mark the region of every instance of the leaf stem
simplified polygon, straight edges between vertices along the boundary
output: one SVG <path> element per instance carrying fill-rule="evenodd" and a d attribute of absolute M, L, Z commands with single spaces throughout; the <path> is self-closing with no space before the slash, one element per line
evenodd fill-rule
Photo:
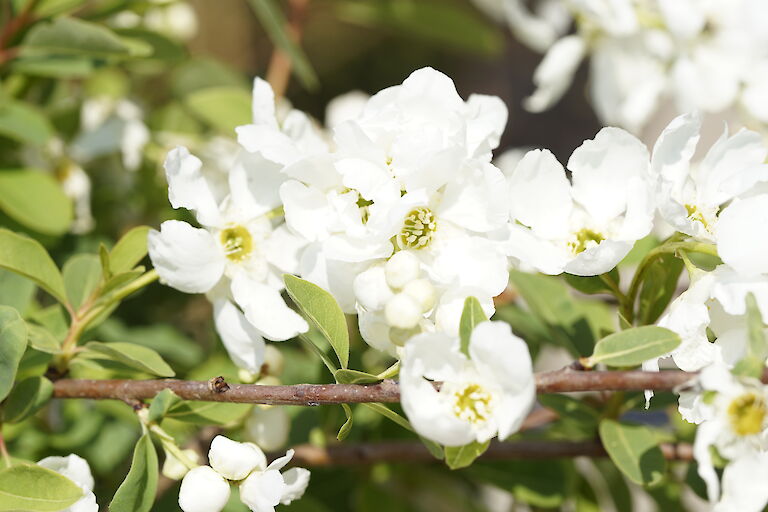
<path fill-rule="evenodd" d="M 3 462 L 7 468 L 12 467 L 12 461 L 6 446 L 4 438 L 2 432 L 2 423 L 0 423 L 0 454 L 2 457 Z"/>

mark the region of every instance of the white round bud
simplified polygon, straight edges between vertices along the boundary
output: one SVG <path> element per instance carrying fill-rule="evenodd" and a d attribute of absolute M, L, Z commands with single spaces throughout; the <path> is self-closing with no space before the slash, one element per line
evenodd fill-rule
<path fill-rule="evenodd" d="M 266 458 L 261 449 L 252 443 L 239 443 L 220 435 L 213 439 L 209 453 L 209 463 L 212 468 L 217 471 L 220 475 L 229 480 L 241 480 L 248 476 L 253 470 L 258 469 L 263 470 L 266 466 Z"/>
<path fill-rule="evenodd" d="M 423 279 L 417 279 L 406 284 L 402 291 L 402 292 L 416 300 L 416 302 L 420 305 L 422 313 L 425 313 L 429 311 L 434 307 L 436 302 L 435 289 L 431 282 L 427 279 L 421 278 Z"/>
<path fill-rule="evenodd" d="M 189 471 L 182 481 L 179 493 L 179 506 L 185 512 L 220 512 L 229 500 L 230 492 L 230 485 L 215 470 L 208 466 L 200 466 Z"/>
<path fill-rule="evenodd" d="M 256 381 L 258 377 L 258 375 L 245 369 L 240 368 L 238 371 L 238 378 L 241 382 L 246 384 L 250 384 Z"/>
<path fill-rule="evenodd" d="M 245 430 L 247 438 L 256 444 L 262 449 L 268 451 L 274 451 L 280 449 L 287 443 L 290 430 L 290 419 L 285 409 L 279 406 L 265 407 L 255 406 L 245 422 Z"/>
<path fill-rule="evenodd" d="M 166 456 L 162 468 L 162 474 L 168 478 L 174 480 L 179 480 L 183 478 L 190 469 L 171 453 L 167 451 L 165 453 Z M 199 454 L 194 450 L 188 449 L 182 451 L 184 456 L 191 461 L 198 464 L 199 458 Z"/>
<path fill-rule="evenodd" d="M 278 377 L 283 373 L 284 367 L 284 358 L 280 350 L 268 343 L 265 348 L 263 368 L 263 374 L 271 376 Z"/>
<path fill-rule="evenodd" d="M 398 293 L 391 298 L 387 303 L 385 307 L 385 317 L 390 326 L 402 329 L 410 329 L 417 326 L 422 316 L 421 308 L 414 298 L 403 293 Z"/>
<path fill-rule="evenodd" d="M 382 309 L 388 300 L 392 297 L 393 293 L 386 279 L 384 265 L 376 265 L 357 275 L 353 282 L 353 289 L 356 299 L 363 307 L 369 311 L 376 311 Z"/>
<path fill-rule="evenodd" d="M 409 282 L 418 278 L 420 274 L 420 263 L 418 258 L 409 251 L 398 251 L 390 258 L 385 265 L 385 269 L 386 281 L 392 288 L 399 289 L 403 287 Z"/>

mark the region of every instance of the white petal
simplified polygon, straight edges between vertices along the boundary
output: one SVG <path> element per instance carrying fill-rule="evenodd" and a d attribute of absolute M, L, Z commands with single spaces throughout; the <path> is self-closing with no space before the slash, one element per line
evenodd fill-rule
<path fill-rule="evenodd" d="M 249 278 L 243 274 L 237 274 L 232 281 L 232 293 L 236 302 L 243 310 L 248 321 L 266 338 L 273 341 L 280 341 L 292 338 L 301 333 L 307 332 L 309 326 L 301 316 L 286 305 L 279 291 Z"/>
<path fill-rule="evenodd" d="M 678 184 L 682 183 L 688 177 L 690 162 L 700 137 L 701 117 L 697 112 L 679 116 L 669 123 L 655 143 L 652 154 L 651 165 L 653 173 L 665 180 Z"/>
<path fill-rule="evenodd" d="M 547 238 L 563 237 L 568 229 L 568 219 L 572 210 L 571 189 L 563 167 L 549 150 L 532 150 L 524 155 L 509 178 L 511 215 L 514 219 L 531 228 L 537 235 Z"/>
<path fill-rule="evenodd" d="M 229 173 L 229 187 L 231 191 L 231 200 L 233 205 L 243 217 L 248 218 L 258 217 L 280 206 L 281 204 L 279 193 L 280 185 L 289 178 L 281 172 L 281 166 L 267 160 L 259 155 L 245 152 L 239 152 L 234 164 Z"/>
<path fill-rule="evenodd" d="M 764 320 L 768 320 L 768 276 L 763 275 L 755 276 L 737 272 L 725 265 L 721 265 L 714 271 L 717 278 L 712 290 L 712 295 L 722 306 L 724 311 L 731 315 L 744 315 L 746 311 L 746 296 L 750 293 L 754 294 L 758 307 Z"/>
<path fill-rule="evenodd" d="M 720 492 L 720 488 L 718 476 L 713 465 L 710 451 L 710 447 L 715 441 L 719 433 L 719 425 L 712 421 L 706 421 L 699 426 L 697 432 L 693 450 L 695 458 L 698 464 L 698 473 L 707 486 L 707 492 L 710 502 L 714 502 L 718 499 Z"/>
<path fill-rule="evenodd" d="M 218 434 L 212 441 L 208 455 L 210 466 L 223 477 L 229 480 L 241 480 L 255 470 L 263 470 L 266 466 L 266 458 L 263 452 L 255 445 L 251 443 L 238 443 Z"/>
<path fill-rule="evenodd" d="M 730 462 L 724 469 L 722 479 L 722 494 L 719 502 L 714 506 L 713 512 L 761 512 L 768 501 L 768 486 L 764 485 L 768 478 L 768 454 L 762 453 L 752 453 Z"/>
<path fill-rule="evenodd" d="M 274 507 L 278 505 L 285 492 L 285 484 L 282 475 L 277 471 L 268 471 L 264 472 L 254 472 L 240 484 L 240 497 L 243 503 L 247 506 L 254 512 L 274 512 Z"/>
<path fill-rule="evenodd" d="M 295 450 L 289 449 L 284 456 L 278 458 L 274 460 L 267 466 L 267 470 L 271 470 L 278 471 L 284 468 L 292 459 L 295 453 Z"/>
<path fill-rule="evenodd" d="M 332 129 L 346 121 L 353 120 L 360 116 L 366 103 L 371 96 L 366 93 L 357 90 L 339 95 L 328 102 L 325 112 L 325 126 Z"/>
<path fill-rule="evenodd" d="M 262 248 L 268 262 L 276 267 L 281 271 L 285 273 L 298 274 L 300 267 L 300 263 L 301 254 L 307 243 L 303 238 L 293 234 L 284 223 L 273 230 L 269 237 L 262 244 Z"/>
<path fill-rule="evenodd" d="M 300 274 L 304 279 L 314 283 L 328 291 L 334 296 L 344 312 L 350 314 L 354 314 L 356 301 L 353 286 L 354 278 L 369 266 L 369 263 L 351 263 L 328 259 L 322 248 L 322 244 L 311 244 L 303 252 L 300 266 L 301 270 Z"/>
<path fill-rule="evenodd" d="M 88 462 L 84 459 L 75 454 L 71 454 L 65 457 L 57 456 L 49 456 L 37 462 L 38 465 L 56 472 L 68 478 L 88 491 L 92 491 L 94 487 L 94 480 Z"/>
<path fill-rule="evenodd" d="M 161 282 L 186 293 L 204 293 L 210 290 L 224 274 L 225 258 L 221 248 L 207 230 L 195 228 L 184 222 L 172 220 L 161 223 L 161 231 L 150 230 L 148 237 L 148 248 L 150 258 L 160 277 Z"/>
<path fill-rule="evenodd" d="M 357 299 L 364 308 L 371 311 L 381 310 L 389 299 L 394 295 L 387 282 L 383 265 L 376 265 L 359 274 L 354 280 L 353 285 Z"/>
<path fill-rule="evenodd" d="M 599 275 L 609 271 L 615 267 L 629 252 L 634 244 L 633 242 L 629 242 L 610 240 L 604 240 L 597 245 L 587 249 L 580 253 L 572 260 L 565 265 L 564 271 L 571 274 L 581 276 L 588 276 Z"/>
<path fill-rule="evenodd" d="M 473 287 L 482 291 L 484 296 L 494 297 L 506 289 L 509 277 L 507 258 L 502 254 L 500 246 L 494 242 L 480 237 L 461 237 L 452 239 L 441 244 L 439 251 L 430 270 L 430 275 L 438 281 L 446 284 L 453 283 L 459 286 Z"/>
<path fill-rule="evenodd" d="M 310 471 L 303 468 L 292 468 L 283 473 L 283 476 L 286 487 L 282 498 L 281 499 L 281 504 L 288 505 L 293 501 L 302 497 L 309 483 L 310 477 Z"/>
<path fill-rule="evenodd" d="M 452 336 L 458 336 L 459 325 L 464 303 L 467 297 L 472 296 L 478 299 L 487 317 L 491 317 L 495 311 L 493 300 L 490 296 L 484 294 L 485 292 L 476 288 L 471 287 L 460 287 L 462 288 L 451 287 L 446 291 L 441 296 L 435 312 L 435 325 L 437 330 L 448 334 Z"/>
<path fill-rule="evenodd" d="M 334 216 L 325 194 L 317 189 L 309 187 L 298 181 L 291 180 L 282 184 L 280 188 L 280 196 L 284 206 L 286 223 L 293 230 L 311 242 L 329 237 L 328 228 Z"/>
<path fill-rule="evenodd" d="M 471 94 L 467 101 L 468 116 L 467 123 L 467 144 L 470 154 L 474 156 L 481 156 L 489 153 L 497 147 L 506 125 L 508 116 L 507 107 L 499 97 L 479 94 Z"/>
<path fill-rule="evenodd" d="M 257 76 L 254 80 L 252 95 L 252 108 L 253 124 L 262 125 L 278 130 L 278 125 L 275 113 L 275 99 L 271 84 Z"/>
<path fill-rule="evenodd" d="M 505 178 L 499 169 L 490 164 L 486 164 L 475 168 L 467 169 L 446 185 L 438 216 L 448 220 L 457 225 L 476 232 L 487 232 L 503 226 L 508 216 L 508 201 Z"/>
<path fill-rule="evenodd" d="M 168 153 L 164 165 L 169 186 L 169 201 L 174 208 L 185 208 L 195 212 L 197 220 L 202 224 L 208 226 L 218 226 L 221 222 L 221 216 L 219 210 L 219 204 L 212 185 L 207 181 L 202 172 L 202 162 L 183 147 L 177 147 Z"/>
<path fill-rule="evenodd" d="M 548 109 L 559 100 L 571 84 L 575 72 L 584 57 L 586 46 L 585 41 L 577 35 L 570 35 L 562 38 L 549 48 L 542 61 L 534 72 L 533 81 L 537 88 L 533 94 L 525 99 L 523 104 L 525 109 L 531 112 L 541 112 Z"/>
<path fill-rule="evenodd" d="M 397 355 L 397 347 L 392 341 L 390 337 L 390 326 L 386 320 L 383 311 L 375 312 L 370 312 L 360 307 L 357 312 L 358 316 L 358 325 L 361 336 L 365 342 L 373 348 L 388 354 L 394 357 Z"/>
<path fill-rule="evenodd" d="M 509 225 L 507 241 L 502 245 L 505 253 L 515 259 L 519 260 L 519 265 L 550 275 L 558 275 L 562 273 L 565 266 L 569 261 L 567 251 L 556 243 L 535 236 L 531 230 L 517 224 Z"/>
<path fill-rule="evenodd" d="M 230 495 L 230 485 L 214 470 L 208 466 L 200 466 L 189 471 L 182 481 L 179 493 L 179 506 L 185 512 L 220 512 L 226 504 Z"/>
<path fill-rule="evenodd" d="M 242 126 L 236 128 L 238 142 L 248 151 L 252 153 L 259 153 L 267 160 L 283 165 L 288 165 L 298 160 L 301 155 L 295 143 L 285 134 L 279 131 L 274 128 L 263 125 L 250 124 Z"/>
<path fill-rule="evenodd" d="M 739 272 L 749 275 L 754 275 L 768 273 L 768 194 L 764 194 L 734 202 L 723 211 L 719 218 L 716 231 L 716 238 L 718 246 L 718 252 L 723 261 Z"/>
<path fill-rule="evenodd" d="M 228 300 L 218 299 L 213 302 L 214 310 L 214 319 L 217 331 L 230 357 L 237 366 L 255 374 L 259 373 L 264 362 L 265 343 L 259 333 L 250 323 L 235 305 Z"/>
<path fill-rule="evenodd" d="M 761 165 L 765 163 L 768 151 L 762 136 L 757 132 L 742 130 L 730 137 L 726 130 L 711 148 L 699 166 L 699 172 L 697 179 L 700 189 L 698 193 L 701 202 L 714 206 L 718 206 L 736 195 L 744 192 L 756 182 L 766 180 L 766 167 Z"/>

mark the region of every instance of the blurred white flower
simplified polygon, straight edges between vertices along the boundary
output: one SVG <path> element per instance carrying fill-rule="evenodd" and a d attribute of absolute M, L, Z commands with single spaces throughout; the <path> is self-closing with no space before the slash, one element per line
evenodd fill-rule
<path fill-rule="evenodd" d="M 284 407 L 278 406 L 261 406 L 257 405 L 252 410 L 250 415 L 245 419 L 244 430 L 247 439 L 254 443 L 264 450 L 269 451 L 275 451 L 285 446 L 289 438 L 291 422 L 290 418 Z"/>
<path fill-rule="evenodd" d="M 161 472 L 164 476 L 173 480 L 180 480 L 189 472 L 189 468 L 172 453 L 166 450 L 165 453 L 165 457 Z M 199 459 L 198 453 L 192 449 L 181 450 L 183 455 L 192 462 L 197 463 Z"/>
<path fill-rule="evenodd" d="M 419 434 L 447 446 L 459 446 L 474 442 L 484 442 L 497 435 L 502 440 L 517 431 L 535 402 L 535 387 L 530 356 L 526 344 L 512 333 L 508 324 L 501 322 L 484 322 L 477 325 L 471 334 L 468 357 L 461 352 L 459 339 L 440 333 L 424 333 L 411 338 L 405 345 L 400 374 L 402 405 L 410 422 Z M 432 382 L 441 382 L 439 392 Z"/>
<path fill-rule="evenodd" d="M 74 454 L 71 454 L 65 457 L 57 456 L 47 457 L 37 462 L 38 465 L 56 472 L 66 477 L 79 486 L 84 491 L 84 496 L 78 501 L 69 507 L 59 512 L 98 512 L 99 508 L 93 491 L 94 485 L 94 480 L 89 467 L 88 462 L 84 459 Z"/>
<path fill-rule="evenodd" d="M 187 472 L 183 479 L 180 487 L 178 503 L 183 512 L 220 512 L 229 500 L 231 490 L 229 483 L 210 466 L 199 466 Z"/>

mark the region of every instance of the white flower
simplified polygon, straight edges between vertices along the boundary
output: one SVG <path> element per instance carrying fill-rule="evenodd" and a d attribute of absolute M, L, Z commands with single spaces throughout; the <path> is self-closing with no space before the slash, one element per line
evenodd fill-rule
<path fill-rule="evenodd" d="M 562 38 L 552 45 L 542 61 L 534 72 L 533 79 L 536 89 L 532 95 L 524 100 L 524 107 L 531 112 L 543 112 L 556 103 L 570 86 L 574 75 L 586 52 L 586 42 L 576 34 Z"/>
<path fill-rule="evenodd" d="M 650 194 L 648 151 L 637 139 L 620 129 L 604 127 L 593 140 L 586 141 L 574 151 L 568 163 L 572 176 L 571 185 L 562 166 L 548 150 L 533 150 L 526 154 L 516 167 L 509 180 L 512 225 L 508 246 L 509 254 L 522 262 L 548 274 L 568 273 L 585 276 L 608 272 L 628 253 L 635 241 L 648 234 L 652 225 L 652 206 Z"/>
<path fill-rule="evenodd" d="M 180 480 L 189 472 L 189 468 L 171 452 L 165 451 L 165 460 L 164 460 L 161 473 L 166 477 L 175 480 Z M 199 459 L 199 455 L 194 449 L 181 450 L 183 455 L 192 462 L 197 463 Z"/>
<path fill-rule="evenodd" d="M 694 454 L 699 466 L 699 474 L 707 485 L 708 497 L 715 506 L 715 510 L 726 511 L 730 510 L 761 511 L 768 501 L 768 491 L 762 483 L 761 475 L 768 475 L 768 461 L 766 429 L 768 425 L 768 390 L 760 382 L 747 379 L 739 381 L 722 366 L 712 365 L 703 370 L 699 378 L 704 395 L 697 405 L 703 422 L 699 425 L 694 446 Z M 718 454 L 729 461 L 723 474 L 722 489 L 712 462 L 711 447 L 716 448 Z"/>
<path fill-rule="evenodd" d="M 260 406 L 256 405 L 252 410 L 250 414 L 245 420 L 244 431 L 248 439 L 264 450 L 271 451 L 277 450 L 284 446 L 288 441 L 290 431 L 291 421 L 285 408 L 278 406 Z"/>
<path fill-rule="evenodd" d="M 281 503 L 287 505 L 303 495 L 309 482 L 310 472 L 303 468 L 293 468 L 281 474 L 280 470 L 293 458 L 294 450 L 289 450 L 284 457 L 278 458 L 267 466 L 253 472 L 244 480 L 240 484 L 240 499 L 254 512 L 273 512 L 275 506 Z"/>
<path fill-rule="evenodd" d="M 768 180 L 768 166 L 765 161 L 768 151 L 759 133 L 743 130 L 729 137 L 726 130 L 698 165 L 692 167 L 691 160 L 698 142 L 701 122 L 697 114 L 687 114 L 674 119 L 663 132 L 655 144 L 651 160 L 653 173 L 658 178 L 657 193 L 658 208 L 665 221 L 681 232 L 705 240 L 714 240 L 718 230 L 718 214 L 722 205 L 747 191 L 757 182 Z M 746 228 L 739 233 L 743 236 L 748 232 Z M 758 209 L 753 218 L 760 217 Z"/>
<path fill-rule="evenodd" d="M 242 480 L 258 467 L 266 466 L 266 458 L 260 448 L 252 443 L 240 443 L 229 439 L 223 436 L 219 435 L 213 439 L 209 452 L 209 463 L 212 468 L 223 477 L 229 480 Z"/>
<path fill-rule="evenodd" d="M 475 441 L 484 442 L 497 435 L 502 440 L 517 430 L 533 405 L 535 398 L 535 387 L 530 356 L 526 344 L 514 335 L 507 324 L 500 322 L 483 322 L 475 327 L 471 335 L 468 357 L 459 351 L 459 339 L 439 333 L 420 334 L 407 342 L 404 350 L 400 379 L 403 407 L 414 429 L 422 436 L 448 446 L 461 446 Z M 440 382 L 440 390 L 435 389 L 433 382 Z"/>
<path fill-rule="evenodd" d="M 99 508 L 93 493 L 94 481 L 88 462 L 84 459 L 74 454 L 71 454 L 65 457 L 53 456 L 47 457 L 37 462 L 38 465 L 56 472 L 66 477 L 79 486 L 84 491 L 84 496 L 74 504 L 59 512 L 98 512 Z"/>
<path fill-rule="evenodd" d="M 325 113 L 325 127 L 330 130 L 340 125 L 344 122 L 357 118 L 362 112 L 370 96 L 362 91 L 351 91 L 333 98 L 327 105 Z"/>
<path fill-rule="evenodd" d="M 288 339 L 308 329 L 306 322 L 283 302 L 280 292 L 283 287 L 281 273 L 294 273 L 298 266 L 298 252 L 305 243 L 282 226 L 274 227 L 268 213 L 278 205 L 276 194 L 268 191 L 270 184 L 280 180 L 272 175 L 275 166 L 245 155 L 229 173 L 229 194 L 224 198 L 202 172 L 202 162 L 183 148 L 177 148 L 169 153 L 165 166 L 169 185 L 169 198 L 173 207 L 192 210 L 204 228 L 195 228 L 182 221 L 165 221 L 159 231 L 150 231 L 148 243 L 150 257 L 163 282 L 186 293 L 208 293 L 214 304 L 216 323 L 224 342 L 234 361 L 248 371 L 258 374 L 263 358 L 263 337 L 272 340 Z M 262 173 L 258 182 L 251 177 L 258 172 Z M 255 162 L 258 166 L 254 169 L 249 166 Z M 242 320 L 243 313 L 248 322 Z"/>
<path fill-rule="evenodd" d="M 754 196 L 736 200 L 724 210 L 719 219 L 715 238 L 718 246 L 718 253 L 725 263 L 746 276 L 762 276 L 761 280 L 768 276 L 768 194 L 759 194 Z M 768 180 L 768 165 L 763 165 L 755 169 L 762 171 L 761 179 Z"/>
<path fill-rule="evenodd" d="M 179 492 L 179 506 L 185 512 L 220 512 L 229 500 L 230 492 L 230 484 L 210 466 L 199 466 L 189 471 L 183 478 Z"/>

